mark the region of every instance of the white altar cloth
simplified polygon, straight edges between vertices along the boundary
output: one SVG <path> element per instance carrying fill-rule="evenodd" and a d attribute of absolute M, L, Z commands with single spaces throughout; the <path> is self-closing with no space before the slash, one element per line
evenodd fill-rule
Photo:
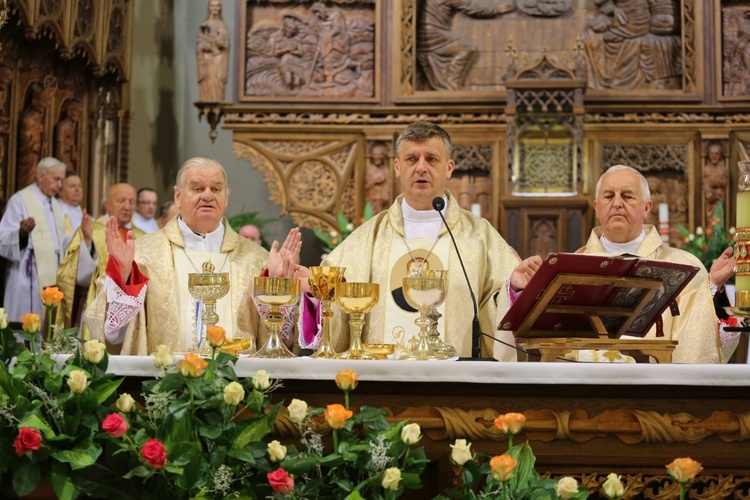
<path fill-rule="evenodd" d="M 242 378 L 254 376 L 261 369 L 266 370 L 272 379 L 319 380 L 333 380 L 340 369 L 351 369 L 360 374 L 360 381 L 423 382 L 452 382 L 482 384 L 614 385 L 721 386 L 750 387 L 750 365 L 666 364 L 574 363 L 557 362 L 553 363 L 506 363 L 486 361 L 412 361 L 385 360 L 367 361 L 317 359 L 302 357 L 291 359 L 262 359 L 240 358 L 235 367 L 236 373 Z M 161 370 L 156 368 L 152 356 L 109 356 L 108 372 L 124 376 L 154 377 L 160 375 Z"/>

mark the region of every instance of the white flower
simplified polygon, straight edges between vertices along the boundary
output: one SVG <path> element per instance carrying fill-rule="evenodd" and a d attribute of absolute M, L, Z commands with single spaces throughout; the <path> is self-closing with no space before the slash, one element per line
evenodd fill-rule
<path fill-rule="evenodd" d="M 289 419 L 293 422 L 297 424 L 301 424 L 307 416 L 308 409 L 308 405 L 305 401 L 294 398 L 288 407 L 289 415 Z"/>
<path fill-rule="evenodd" d="M 620 479 L 622 477 L 614 473 L 610 473 L 607 477 L 607 479 L 603 485 L 602 484 L 602 488 L 606 496 L 611 499 L 615 499 L 623 496 L 625 492 L 624 487 Z"/>
<path fill-rule="evenodd" d="M 162 344 L 157 346 L 155 351 L 151 354 L 155 359 L 155 366 L 158 368 L 168 368 L 172 366 L 174 362 L 174 354 L 167 346 Z"/>
<path fill-rule="evenodd" d="M 135 402 L 131 395 L 127 393 L 122 393 L 119 397 L 115 403 L 115 407 L 123 413 L 130 413 L 135 405 Z"/>
<path fill-rule="evenodd" d="M 278 441 L 274 440 L 269 443 L 268 448 L 268 453 L 269 457 L 272 462 L 279 462 L 283 461 L 286 456 L 287 452 L 287 448 Z"/>
<path fill-rule="evenodd" d="M 253 385 L 256 390 L 261 391 L 268 389 L 270 386 L 270 382 L 268 374 L 265 370 L 259 370 L 256 374 L 252 379 Z"/>
<path fill-rule="evenodd" d="M 350 232 L 353 231 L 354 228 L 353 223 L 348 223 L 346 226 L 346 230 Z"/>
<path fill-rule="evenodd" d="M 333 238 L 337 238 L 338 236 L 338 232 L 332 230 L 332 231 L 329 232 L 330 237 Z"/>
<path fill-rule="evenodd" d="M 558 481 L 556 488 L 556 492 L 559 497 L 563 500 L 567 500 L 573 497 L 577 493 L 578 489 L 578 484 L 575 478 L 569 477 L 564 477 Z"/>
<path fill-rule="evenodd" d="M 384 471 L 383 476 L 381 483 L 383 488 L 387 490 L 396 490 L 401 479 L 401 472 L 399 468 L 395 467 L 391 467 Z"/>
<path fill-rule="evenodd" d="M 67 383 L 73 393 L 79 394 L 85 391 L 88 385 L 88 377 L 87 373 L 81 370 L 72 370 L 69 374 L 68 378 Z"/>
<path fill-rule="evenodd" d="M 696 229 L 695 233 L 698 235 L 702 235 L 704 232 L 703 228 L 699 226 Z"/>
<path fill-rule="evenodd" d="M 451 455 L 451 459 L 455 464 L 459 466 L 463 466 L 466 462 L 473 459 L 473 455 L 471 451 L 471 443 L 467 443 L 466 439 L 456 439 L 455 443 L 449 446 L 452 448 Z"/>
<path fill-rule="evenodd" d="M 730 235 L 735 235 L 736 233 L 736 228 L 734 227 L 730 227 L 729 232 Z"/>
<path fill-rule="evenodd" d="M 691 241 L 695 240 L 695 235 L 691 233 L 689 236 L 689 240 Z"/>
<path fill-rule="evenodd" d="M 7 328 L 8 324 L 8 318 L 7 313 L 6 313 L 4 308 L 0 308 L 0 329 L 4 329 Z"/>
<path fill-rule="evenodd" d="M 418 442 L 421 438 L 421 430 L 419 425 L 415 423 L 406 425 L 402 428 L 401 439 L 404 443 L 408 445 L 412 445 Z"/>
<path fill-rule="evenodd" d="M 224 394 L 223 398 L 226 404 L 232 406 L 237 406 L 244 399 L 245 393 L 243 386 L 237 382 L 233 381 L 224 387 Z"/>
<path fill-rule="evenodd" d="M 97 340 L 89 340 L 83 344 L 83 356 L 85 360 L 89 362 L 94 364 L 98 364 L 103 358 L 105 354 L 106 350 L 104 344 L 103 344 Z"/>

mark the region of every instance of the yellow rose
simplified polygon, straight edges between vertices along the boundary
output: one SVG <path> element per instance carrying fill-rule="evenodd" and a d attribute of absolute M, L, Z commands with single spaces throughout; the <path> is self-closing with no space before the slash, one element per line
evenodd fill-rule
<path fill-rule="evenodd" d="M 215 325 L 209 327 L 206 333 L 209 343 L 213 347 L 220 347 L 225 343 L 226 339 L 226 333 L 225 328 Z"/>
<path fill-rule="evenodd" d="M 268 374 L 265 370 L 259 370 L 256 374 L 252 379 L 253 385 L 256 390 L 260 391 L 264 391 L 270 387 L 270 382 Z"/>
<path fill-rule="evenodd" d="M 398 489 L 398 485 L 401 479 L 401 472 L 399 468 L 395 467 L 387 468 L 383 473 L 383 477 L 381 483 L 383 488 L 387 490 L 394 490 Z"/>
<path fill-rule="evenodd" d="M 515 460 L 507 453 L 502 455 L 493 457 L 490 462 L 491 474 L 494 479 L 501 482 L 506 482 L 513 476 L 517 460 Z"/>
<path fill-rule="evenodd" d="M 227 405 L 236 406 L 240 404 L 243 400 L 245 396 L 245 391 L 242 385 L 237 382 L 231 381 L 224 389 L 224 400 Z"/>
<path fill-rule="evenodd" d="M 21 317 L 23 331 L 30 334 L 38 333 L 41 328 L 40 318 L 39 314 L 31 313 L 27 313 Z"/>
<path fill-rule="evenodd" d="M 123 413 L 130 413 L 135 405 L 135 402 L 131 395 L 127 393 L 122 393 L 119 397 L 115 403 L 116 408 Z"/>
<path fill-rule="evenodd" d="M 559 497 L 563 500 L 568 500 L 574 496 L 578 491 L 578 484 L 575 478 L 569 477 L 564 477 L 558 481 L 556 488 L 556 492 Z"/>
<path fill-rule="evenodd" d="M 287 452 L 287 448 L 278 441 L 274 440 L 269 443 L 268 447 L 268 451 L 269 459 L 273 462 L 279 462 L 283 461 L 286 456 Z"/>
<path fill-rule="evenodd" d="M 40 291 L 40 294 L 42 298 L 42 304 L 47 307 L 54 307 L 58 305 L 65 295 L 56 287 L 48 287 Z"/>
<path fill-rule="evenodd" d="M 201 376 L 208 364 L 204 359 L 197 355 L 191 353 L 185 354 L 185 355 L 183 360 L 179 361 L 178 368 L 181 374 L 186 377 L 196 378 Z"/>
<path fill-rule="evenodd" d="M 67 383 L 73 393 L 79 394 L 85 391 L 87 387 L 89 382 L 87 373 L 81 370 L 73 370 L 69 373 Z"/>
<path fill-rule="evenodd" d="M 514 435 L 519 433 L 525 424 L 526 418 L 523 414 L 517 413 L 508 413 L 503 415 L 499 415 L 494 421 L 495 426 L 499 429 L 504 431 L 505 433 Z"/>
<path fill-rule="evenodd" d="M 7 313 L 6 313 L 4 308 L 0 308 L 0 329 L 4 329 L 7 328 L 8 324 L 8 318 Z"/>
<path fill-rule="evenodd" d="M 290 402 L 292 403 L 288 407 L 289 415 L 289 419 L 293 422 L 297 424 L 301 424 L 307 416 L 308 406 L 306 402 L 295 398 Z"/>
<path fill-rule="evenodd" d="M 354 390 L 356 388 L 358 377 L 359 379 L 360 375 L 349 369 L 338 371 L 335 380 L 337 385 L 341 390 L 348 391 Z"/>
<path fill-rule="evenodd" d="M 155 359 L 154 363 L 157 368 L 168 368 L 172 366 L 174 362 L 174 355 L 172 351 L 165 345 L 162 344 L 157 346 L 155 351 L 151 354 Z"/>
<path fill-rule="evenodd" d="M 347 420 L 353 416 L 353 412 L 349 410 L 346 410 L 344 406 L 340 404 L 331 404 L 333 405 L 328 405 L 324 413 L 324 418 L 330 427 L 334 429 L 338 429 L 343 428 Z"/>
<path fill-rule="evenodd" d="M 89 362 L 94 364 L 98 364 L 104 357 L 106 350 L 105 346 L 97 340 L 89 340 L 83 344 L 83 356 L 85 360 Z"/>
<path fill-rule="evenodd" d="M 459 466 L 463 466 L 466 462 L 473 459 L 473 455 L 471 451 L 471 443 L 467 443 L 466 439 L 456 439 L 455 444 L 449 445 L 452 449 L 451 454 L 451 459 L 455 464 Z"/>
<path fill-rule="evenodd" d="M 676 458 L 673 462 L 666 466 L 669 475 L 675 479 L 678 483 L 685 483 L 694 481 L 697 474 L 703 470 L 701 463 L 696 461 L 691 458 Z"/>
<path fill-rule="evenodd" d="M 607 477 L 606 481 L 602 486 L 603 491 L 606 496 L 611 499 L 615 499 L 623 496 L 625 492 L 624 487 L 620 479 L 621 476 L 614 473 L 610 473 Z"/>
<path fill-rule="evenodd" d="M 418 442 L 421 438 L 421 430 L 419 424 L 414 423 L 403 426 L 401 434 L 401 441 L 408 445 L 412 445 Z"/>

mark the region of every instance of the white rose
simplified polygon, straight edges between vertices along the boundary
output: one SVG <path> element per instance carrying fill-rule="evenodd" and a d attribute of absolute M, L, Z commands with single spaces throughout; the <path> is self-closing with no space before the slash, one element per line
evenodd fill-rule
<path fill-rule="evenodd" d="M 354 228 L 353 223 L 348 223 L 346 226 L 346 230 L 350 232 L 353 231 Z"/>
<path fill-rule="evenodd" d="M 396 490 L 401 479 L 401 472 L 399 468 L 395 467 L 392 467 L 385 470 L 383 474 L 382 482 L 381 483 L 383 488 L 387 490 Z"/>
<path fill-rule="evenodd" d="M 155 366 L 158 368 L 167 368 L 171 367 L 174 363 L 174 355 L 172 351 L 166 346 L 162 344 L 157 346 L 155 351 L 150 354 L 154 357 Z"/>
<path fill-rule="evenodd" d="M 98 364 L 103 358 L 106 352 L 105 346 L 97 340 L 89 340 L 83 344 L 83 356 L 85 360 L 89 362 L 94 364 Z"/>
<path fill-rule="evenodd" d="M 135 402 L 131 395 L 127 393 L 122 393 L 119 397 L 115 403 L 116 408 L 123 413 L 130 413 L 135 405 Z"/>
<path fill-rule="evenodd" d="M 567 500 L 573 497 L 577 493 L 578 489 L 578 484 L 575 478 L 569 477 L 564 477 L 558 481 L 556 488 L 556 492 L 559 497 L 563 500 Z"/>
<path fill-rule="evenodd" d="M 270 386 L 270 382 L 268 374 L 265 370 L 259 370 L 256 374 L 252 379 L 253 385 L 256 390 L 262 391 L 268 389 Z"/>
<path fill-rule="evenodd" d="M 456 439 L 455 443 L 449 446 L 452 448 L 451 455 L 451 459 L 455 464 L 459 466 L 463 466 L 466 462 L 473 459 L 473 455 L 471 451 L 471 443 L 467 443 L 466 439 Z"/>
<path fill-rule="evenodd" d="M 412 445 L 418 442 L 421 438 L 421 430 L 419 425 L 415 423 L 406 425 L 402 428 L 401 439 L 404 443 L 408 445 Z"/>
<path fill-rule="evenodd" d="M 287 452 L 287 448 L 278 441 L 274 440 L 269 443 L 268 448 L 268 453 L 269 457 L 272 462 L 279 462 L 283 461 L 286 456 Z"/>
<path fill-rule="evenodd" d="M 81 370 L 73 370 L 69 373 L 67 383 L 73 393 L 79 394 L 85 391 L 88 385 L 88 377 L 87 373 Z"/>
<path fill-rule="evenodd" d="M 0 329 L 4 329 L 8 327 L 8 318 L 7 313 L 6 313 L 4 308 L 0 308 Z"/>
<path fill-rule="evenodd" d="M 224 387 L 224 394 L 223 399 L 227 405 L 236 406 L 244 399 L 245 393 L 243 386 L 237 382 L 233 381 Z"/>
<path fill-rule="evenodd" d="M 606 496 L 611 499 L 615 499 L 623 496 L 625 492 L 623 484 L 621 483 L 620 476 L 614 473 L 610 473 L 607 477 L 607 479 L 602 486 L 602 488 Z"/>
<path fill-rule="evenodd" d="M 735 235 L 736 233 L 736 228 L 734 227 L 730 227 L 729 232 L 730 235 Z"/>
<path fill-rule="evenodd" d="M 332 231 L 329 232 L 330 237 L 333 238 L 337 238 L 338 236 L 338 232 L 332 230 Z"/>
<path fill-rule="evenodd" d="M 699 226 L 696 229 L 695 233 L 698 235 L 702 235 L 704 232 L 703 228 Z"/>
<path fill-rule="evenodd" d="M 297 424 L 301 424 L 307 416 L 308 406 L 306 402 L 295 398 L 288 407 L 289 415 L 289 419 L 293 422 Z"/>

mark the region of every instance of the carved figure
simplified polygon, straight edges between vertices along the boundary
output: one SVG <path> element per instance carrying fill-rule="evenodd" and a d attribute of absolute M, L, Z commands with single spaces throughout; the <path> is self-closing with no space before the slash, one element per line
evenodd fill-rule
<path fill-rule="evenodd" d="M 426 0 L 419 14 L 420 19 L 417 28 L 417 58 L 423 72 L 431 88 L 435 90 L 456 90 L 460 88 L 469 69 L 477 54 L 476 48 L 462 36 L 451 31 L 452 20 L 458 11 L 468 16 L 479 18 L 493 18 L 515 10 L 515 2 L 511 0 L 494 1 L 482 0 Z"/>
<path fill-rule="evenodd" d="M 749 94 L 750 86 L 750 10 L 743 13 L 736 39 L 732 40 L 726 40 L 726 43 L 729 48 L 728 56 L 725 61 L 725 95 L 730 96 L 740 96 Z"/>
<path fill-rule="evenodd" d="M 389 207 L 391 202 L 389 190 L 387 158 L 385 147 L 380 144 L 375 144 L 370 151 L 370 161 L 367 166 L 365 184 L 365 188 L 367 195 L 367 199 L 371 204 L 374 215 Z"/>
<path fill-rule="evenodd" d="M 8 91 L 14 76 L 13 69 L 5 65 L 0 65 L 0 165 L 2 165 L 5 157 L 5 148 L 4 144 L 5 140 L 1 137 L 9 135 L 9 128 L 10 118 L 6 113 L 6 104 Z"/>
<path fill-rule="evenodd" d="M 532 255 L 538 255 L 544 260 L 550 252 L 557 252 L 557 244 L 556 229 L 551 221 L 544 219 L 538 219 L 533 225 L 531 229 L 532 237 L 530 243 L 530 250 Z"/>
<path fill-rule="evenodd" d="M 42 157 L 43 145 L 45 140 L 44 131 L 44 117 L 50 102 L 51 95 L 55 88 L 47 87 L 38 82 L 33 82 L 31 86 L 29 103 L 21 115 L 18 139 L 18 147 L 16 189 L 20 189 L 27 186 L 35 181 L 36 167 Z"/>
<path fill-rule="evenodd" d="M 594 0 L 600 11 L 584 34 L 583 40 L 588 60 L 588 82 L 591 89 L 679 89 L 681 85 L 681 41 L 678 32 L 679 24 L 676 17 L 676 7 L 673 0 Z"/>
<path fill-rule="evenodd" d="M 210 0 L 208 4 L 208 11 L 206 20 L 201 24 L 196 46 L 199 88 L 200 86 L 200 101 L 207 102 L 216 102 L 224 99 L 228 74 L 229 54 L 230 44 L 229 31 L 221 16 L 221 0 Z"/>
<path fill-rule="evenodd" d="M 330 87 L 334 86 L 334 79 L 338 74 L 347 69 L 349 46 L 348 32 L 345 18 L 339 9 L 325 6 L 322 2 L 317 2 L 312 5 L 311 10 L 314 16 L 313 25 L 317 27 L 318 37 L 318 44 L 314 58 L 313 67 L 313 72 L 318 64 L 322 67 L 322 71 L 324 78 L 323 86 Z"/>
<path fill-rule="evenodd" d="M 66 171 L 72 171 L 77 170 L 79 160 L 78 137 L 77 131 L 83 108 L 81 102 L 75 99 L 71 99 L 65 108 L 65 117 L 59 121 L 55 128 L 55 157 L 66 164 Z"/>
<path fill-rule="evenodd" d="M 723 154 L 721 144 L 717 142 L 713 142 L 709 144 L 707 152 L 707 160 L 703 169 L 703 190 L 705 202 L 706 216 L 706 225 L 708 226 L 713 217 L 716 206 L 720 200 L 724 202 L 728 183 L 728 172 L 723 160 Z"/>

